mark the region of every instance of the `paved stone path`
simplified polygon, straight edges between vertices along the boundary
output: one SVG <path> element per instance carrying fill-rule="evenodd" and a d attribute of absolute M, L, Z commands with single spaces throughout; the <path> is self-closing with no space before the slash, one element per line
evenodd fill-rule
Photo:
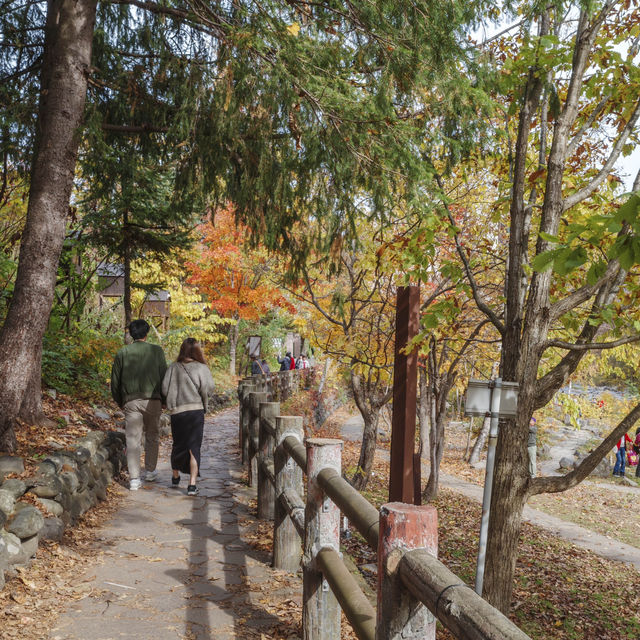
<path fill-rule="evenodd" d="M 49 636 L 50 640 L 113 640 L 125 638 L 140 640 L 223 640 L 248 637 L 247 625 L 260 636 L 260 630 L 270 628 L 279 621 L 264 604 L 264 590 L 273 592 L 271 581 L 275 574 L 269 567 L 269 555 L 254 550 L 242 538 L 256 523 L 249 513 L 248 502 L 256 493 L 241 482 L 242 470 L 237 453 L 238 408 L 225 411 L 206 421 L 199 497 L 186 497 L 187 478 L 183 474 L 179 490 L 170 487 L 170 468 L 166 450 L 161 457 L 158 482 L 145 484 L 138 492 L 127 492 L 124 505 L 100 535 L 97 555 L 102 557 L 85 581 L 92 595 L 78 601 L 61 617 Z M 291 598 L 291 593 L 283 589 L 282 598 Z M 251 589 L 241 587 L 244 581 L 251 583 Z"/>

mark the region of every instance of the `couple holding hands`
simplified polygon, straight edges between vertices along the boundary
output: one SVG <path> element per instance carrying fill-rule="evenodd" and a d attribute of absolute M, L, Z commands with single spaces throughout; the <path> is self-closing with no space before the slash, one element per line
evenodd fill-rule
<path fill-rule="evenodd" d="M 213 391 L 214 383 L 201 347 L 195 338 L 186 338 L 181 345 L 177 360 L 167 368 L 164 352 L 160 346 L 147 343 L 146 339 L 150 326 L 145 320 L 139 319 L 131 322 L 128 329 L 133 342 L 122 347 L 115 356 L 111 372 L 111 392 L 114 400 L 125 414 L 126 455 L 130 478 L 129 490 L 138 490 L 142 484 L 140 462 L 142 439 L 143 433 L 145 440 L 145 481 L 150 482 L 157 480 L 157 463 L 159 443 L 159 421 L 163 405 L 170 415 L 173 445 L 171 450 L 172 486 L 178 488 L 181 473 L 189 474 L 188 495 L 197 495 L 196 479 L 199 474 L 200 452 L 203 436 L 204 419 L 209 394 Z"/>

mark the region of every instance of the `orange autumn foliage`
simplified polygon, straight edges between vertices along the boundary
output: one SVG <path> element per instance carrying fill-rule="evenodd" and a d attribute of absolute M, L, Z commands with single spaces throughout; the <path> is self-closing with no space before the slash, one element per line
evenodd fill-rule
<path fill-rule="evenodd" d="M 279 289 L 270 282 L 268 277 L 275 264 L 274 256 L 269 256 L 264 248 L 251 248 L 248 241 L 248 230 L 242 225 L 236 225 L 233 207 L 229 206 L 216 212 L 213 222 L 208 221 L 197 228 L 202 235 L 197 247 L 197 258 L 188 265 L 191 272 L 189 282 L 197 287 L 199 291 L 207 297 L 211 308 L 223 317 L 256 321 L 274 307 L 284 308 L 294 314 L 295 309 L 283 296 Z"/>

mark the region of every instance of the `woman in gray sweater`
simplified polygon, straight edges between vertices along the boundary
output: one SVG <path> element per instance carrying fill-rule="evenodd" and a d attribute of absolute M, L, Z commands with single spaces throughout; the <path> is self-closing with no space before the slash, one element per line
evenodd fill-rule
<path fill-rule="evenodd" d="M 171 455 L 172 477 L 172 486 L 177 487 L 180 481 L 180 472 L 189 473 L 190 477 L 187 495 L 197 495 L 196 479 L 199 474 L 200 460 L 200 451 L 203 437 L 204 415 L 207 409 L 208 395 L 213 391 L 214 385 L 211 373 L 205 361 L 202 349 L 194 337 L 183 340 L 177 360 L 168 367 L 162 383 L 162 393 L 170 416 L 173 443 Z"/>

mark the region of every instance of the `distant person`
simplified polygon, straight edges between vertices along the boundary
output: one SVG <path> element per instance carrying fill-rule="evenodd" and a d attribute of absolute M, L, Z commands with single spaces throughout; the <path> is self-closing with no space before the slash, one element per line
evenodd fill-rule
<path fill-rule="evenodd" d="M 634 442 L 632 446 L 634 452 L 640 456 L 640 426 L 636 429 Z M 640 478 L 640 461 L 636 468 L 635 477 Z"/>
<path fill-rule="evenodd" d="M 129 324 L 128 329 L 133 342 L 121 348 L 115 356 L 111 371 L 111 394 L 118 406 L 123 409 L 125 417 L 126 456 L 130 479 L 129 487 L 132 492 L 141 487 L 140 464 L 142 435 L 145 434 L 145 480 L 149 482 L 155 481 L 157 477 L 156 469 L 159 444 L 159 420 L 162 408 L 162 381 L 167 367 L 164 352 L 160 346 L 146 343 L 146 339 L 150 326 L 145 320 L 137 319 Z"/>
<path fill-rule="evenodd" d="M 262 359 L 261 364 L 262 364 L 263 372 L 266 374 L 271 372 L 270 368 L 266 360 L 267 359 Z"/>
<path fill-rule="evenodd" d="M 296 369 L 307 369 L 309 368 L 309 364 L 306 355 L 301 355 L 296 363 Z"/>
<path fill-rule="evenodd" d="M 196 483 L 200 467 L 200 453 L 203 436 L 204 416 L 208 408 L 208 397 L 215 387 L 210 369 L 207 365 L 200 345 L 195 338 L 186 338 L 182 343 L 177 360 L 168 367 L 162 385 L 162 390 L 170 418 L 173 444 L 171 453 L 172 487 L 178 487 L 181 473 L 189 474 L 189 483 L 187 487 L 187 495 L 194 496 L 199 492 Z"/>
<path fill-rule="evenodd" d="M 626 451 L 626 442 L 632 443 L 633 441 L 626 432 L 615 445 L 616 461 L 613 472 L 613 476 L 621 477 L 625 477 Z"/>
<path fill-rule="evenodd" d="M 282 359 L 278 357 L 278 361 L 280 364 L 280 371 L 287 371 L 291 369 L 292 355 L 290 351 L 287 351 L 285 355 Z"/>
<path fill-rule="evenodd" d="M 265 372 L 261 362 L 255 355 L 251 355 L 251 375 L 263 375 Z"/>
<path fill-rule="evenodd" d="M 529 471 L 530 477 L 535 477 L 537 472 L 536 466 L 537 452 L 537 421 L 535 417 L 531 417 L 529 425 L 528 438 L 528 443 Z"/>

